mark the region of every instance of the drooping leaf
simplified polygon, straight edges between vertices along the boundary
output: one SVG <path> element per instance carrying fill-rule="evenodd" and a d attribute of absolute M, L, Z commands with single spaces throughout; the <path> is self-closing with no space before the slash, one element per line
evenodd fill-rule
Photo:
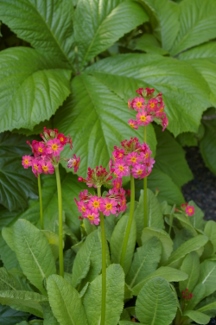
<path fill-rule="evenodd" d="M 49 301 L 54 315 L 60 324 L 65 325 L 88 325 L 87 321 L 85 311 L 78 293 L 74 287 L 69 284 L 67 280 L 66 280 L 60 276 L 56 275 L 51 275 L 47 281 L 47 285 Z"/>
<path fill-rule="evenodd" d="M 119 320 L 123 307 L 124 291 L 124 274 L 123 270 L 119 264 L 112 264 L 107 268 L 106 273 L 106 305 L 105 324 L 110 325 L 117 324 Z M 87 292 L 85 293 L 83 301 L 87 316 L 89 325 L 100 324 L 101 310 L 101 289 L 102 282 L 100 274 L 88 287 Z M 94 307 L 97 306 L 97 308 Z"/>
<path fill-rule="evenodd" d="M 53 68 L 48 57 L 46 58 L 31 48 L 19 47 L 15 48 L 10 48 L 0 52 L 0 59 L 1 64 L 0 77 L 0 131 L 10 130 L 22 128 L 32 129 L 34 126 L 42 121 L 47 120 L 52 116 L 70 93 L 69 79 L 71 74 L 70 70 Z"/>
<path fill-rule="evenodd" d="M 214 0 L 209 0 L 208 2 L 204 2 L 201 0 L 186 0 L 179 3 L 180 9 L 179 21 L 180 27 L 179 32 L 173 44 L 171 51 L 172 55 L 175 55 L 186 50 L 202 43 L 208 42 L 210 40 L 216 37 L 215 23 L 216 15 L 216 4 Z"/>
<path fill-rule="evenodd" d="M 147 282 L 152 279 L 156 278 L 161 277 L 167 281 L 170 282 L 178 282 L 186 280 L 188 276 L 186 273 L 177 269 L 169 267 L 162 267 L 164 266 L 160 267 L 151 274 L 146 277 L 134 287 L 132 291 L 133 293 L 133 295 L 138 295 L 140 291 Z"/>
<path fill-rule="evenodd" d="M 111 240 L 110 243 L 111 255 L 111 259 L 113 263 L 118 263 L 122 264 L 122 266 L 125 272 L 126 275 L 131 265 L 131 264 L 134 252 L 134 250 L 136 242 L 136 226 L 135 219 L 133 218 L 131 226 L 127 244 L 126 252 L 124 260 L 122 260 L 123 245 L 127 227 L 129 216 L 128 214 L 124 214 L 118 222 L 112 234 Z"/>
<path fill-rule="evenodd" d="M 203 235 L 197 235 L 197 236 L 190 239 L 185 242 L 179 247 L 175 250 L 174 250 L 166 263 L 167 265 L 171 265 L 185 256 L 185 255 L 197 250 L 204 246 L 207 243 L 208 239 L 209 238 Z"/>
<path fill-rule="evenodd" d="M 46 291 L 44 287 L 44 282 L 50 274 L 56 273 L 55 261 L 51 249 L 45 236 L 41 231 L 26 220 L 20 219 L 13 225 L 14 242 L 15 252 L 20 265 L 25 275 L 32 284 L 39 289 L 42 293 Z"/>
<path fill-rule="evenodd" d="M 142 322 L 145 325 L 150 325 L 148 324 L 155 325 L 159 324 L 162 325 L 168 325 L 171 323 L 175 316 L 178 304 L 177 298 L 173 290 L 170 285 L 165 279 L 159 277 L 150 280 L 144 285 L 137 298 L 136 307 L 135 306 L 136 313 L 138 320 Z M 163 306 L 166 305 L 166 308 Z"/>
<path fill-rule="evenodd" d="M 27 312 L 36 316 L 41 317 L 43 316 L 42 305 L 42 303 L 47 301 L 47 297 L 43 296 L 38 293 L 34 292 L 17 290 L 17 291 L 12 290 L 9 290 L 5 291 L 0 291 L 0 304 L 5 305 L 7 305 L 19 311 Z"/>
<path fill-rule="evenodd" d="M 22 39 L 28 42 L 36 49 L 51 56 L 56 62 L 63 62 L 67 67 L 67 63 L 72 61 L 73 55 L 72 47 L 73 45 L 73 29 L 72 20 L 73 8 L 72 1 L 66 0 L 63 2 L 60 0 L 52 0 L 49 2 L 45 2 L 29 0 L 21 0 L 18 2 L 15 0 L 0 0 L 0 20 L 4 23 Z"/>
<path fill-rule="evenodd" d="M 161 246 L 160 242 L 157 238 L 153 237 L 146 242 L 144 246 L 138 247 L 134 255 L 134 258 L 129 271 L 126 277 L 126 283 L 132 288 L 140 282 L 147 276 L 155 271 L 160 260 L 161 256 Z"/>
<path fill-rule="evenodd" d="M 0 167 L 0 203 L 10 211 L 24 209 L 27 205 L 27 199 L 30 197 L 36 197 L 37 189 L 37 183 L 35 178 L 29 170 L 24 170 L 21 164 L 22 155 L 28 154 L 29 150 L 26 144 L 26 138 L 23 136 L 15 134 L 11 134 L 8 132 L 0 134 L 0 152 L 1 156 Z"/>
<path fill-rule="evenodd" d="M 84 64 L 93 58 L 98 54 L 111 46 L 122 36 L 148 20 L 148 17 L 144 10 L 144 8 L 134 1 L 127 1 L 115 0 L 107 2 L 103 2 L 103 5 L 99 2 L 95 0 L 80 0 L 77 5 L 74 18 L 74 35 L 78 48 L 78 53 L 82 64 Z"/>

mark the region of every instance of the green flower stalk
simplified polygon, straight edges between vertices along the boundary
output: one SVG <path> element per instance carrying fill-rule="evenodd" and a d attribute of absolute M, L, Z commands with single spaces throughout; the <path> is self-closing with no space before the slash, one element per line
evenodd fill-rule
<path fill-rule="evenodd" d="M 55 171 L 57 187 L 58 205 L 58 215 L 59 233 L 59 275 L 64 276 L 64 267 L 63 248 L 63 215 L 62 196 L 62 192 L 60 176 L 59 169 L 59 165 L 55 166 Z"/>
<path fill-rule="evenodd" d="M 43 210 L 42 192 L 41 181 L 40 175 L 38 175 L 38 191 L 39 197 L 40 213 L 40 226 L 42 230 L 44 229 L 44 225 Z"/>
<path fill-rule="evenodd" d="M 130 185 L 130 205 L 129 216 L 127 224 L 124 238 L 123 242 L 121 255 L 120 262 L 121 265 L 124 269 L 125 257 L 127 249 L 130 232 L 133 220 L 135 205 L 135 181 L 133 176 L 131 176 Z"/>
<path fill-rule="evenodd" d="M 147 227 L 148 225 L 148 202 L 147 185 L 147 177 L 148 176 L 144 177 L 143 182 L 143 201 L 144 207 L 143 205 L 144 217 L 144 227 Z M 147 129 L 145 125 L 144 130 L 144 143 L 148 142 L 147 141 Z"/>

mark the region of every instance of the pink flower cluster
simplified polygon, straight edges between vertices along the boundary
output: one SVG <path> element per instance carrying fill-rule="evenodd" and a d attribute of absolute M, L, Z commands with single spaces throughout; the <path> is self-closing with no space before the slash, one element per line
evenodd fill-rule
<path fill-rule="evenodd" d="M 183 299 L 186 300 L 191 300 L 193 298 L 193 294 L 190 292 L 188 288 L 187 288 L 181 292 L 182 296 Z"/>
<path fill-rule="evenodd" d="M 125 211 L 126 207 L 125 191 L 122 187 L 121 179 L 114 179 L 113 182 L 113 188 L 108 191 L 105 197 L 99 197 L 95 195 L 90 194 L 87 189 L 79 193 L 79 200 L 75 200 L 82 219 L 85 218 L 89 220 L 91 224 L 98 225 L 100 222 L 100 213 L 106 216 L 113 214 L 117 216 L 121 212 Z"/>
<path fill-rule="evenodd" d="M 113 158 L 110 162 L 110 167 L 113 173 L 119 178 L 131 175 L 135 178 L 142 179 L 146 177 L 151 173 L 155 160 L 151 156 L 152 153 L 149 147 L 146 143 L 140 144 L 138 138 L 130 138 L 130 140 L 125 140 L 121 142 L 121 147 L 115 146 L 112 154 Z"/>
<path fill-rule="evenodd" d="M 27 142 L 32 150 L 32 156 L 28 155 L 24 155 L 22 158 L 22 164 L 25 169 L 31 167 L 33 172 L 36 177 L 41 173 L 48 174 L 53 174 L 55 166 L 57 166 L 60 160 L 60 154 L 66 144 L 69 144 L 72 150 L 72 140 L 69 136 L 65 136 L 63 133 L 59 133 L 57 129 L 48 129 L 44 126 L 44 131 L 41 135 L 42 141 L 33 140 L 32 143 Z M 68 160 L 68 168 L 74 168 L 75 173 L 78 169 L 80 161 L 80 158 L 73 154 L 73 157 Z"/>
<path fill-rule="evenodd" d="M 93 169 L 89 167 L 88 169 L 87 176 L 88 177 L 85 179 L 81 177 L 80 177 L 77 179 L 81 182 L 85 182 L 88 187 L 92 187 L 97 188 L 103 186 L 101 185 L 109 186 L 110 184 L 110 182 L 113 178 L 112 173 L 107 171 L 106 168 L 105 168 L 101 166 L 97 166 Z"/>
<path fill-rule="evenodd" d="M 164 131 L 168 124 L 168 119 L 164 110 L 164 104 L 161 93 L 158 93 L 155 97 L 154 94 L 155 90 L 152 88 L 140 88 L 136 91 L 139 96 L 136 97 L 131 100 L 128 101 L 128 107 L 136 111 L 136 120 L 130 119 L 128 122 L 131 127 L 137 130 L 139 126 L 145 126 L 152 122 L 154 119 L 159 120 L 160 120 L 163 128 L 162 130 Z"/>

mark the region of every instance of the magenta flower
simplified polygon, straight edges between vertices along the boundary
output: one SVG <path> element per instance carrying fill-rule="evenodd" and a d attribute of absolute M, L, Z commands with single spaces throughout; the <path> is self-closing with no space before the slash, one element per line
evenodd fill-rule
<path fill-rule="evenodd" d="M 40 174 L 42 173 L 42 169 L 40 161 L 40 159 L 34 158 L 32 160 L 32 171 L 36 177 Z"/>
<path fill-rule="evenodd" d="M 47 152 L 47 154 L 49 154 L 53 156 L 60 156 L 60 153 L 63 149 L 64 148 L 59 139 L 55 138 L 57 139 L 51 139 L 46 142 Z"/>
<path fill-rule="evenodd" d="M 22 158 L 22 166 L 26 169 L 32 166 L 32 157 L 28 155 L 24 155 Z"/>
<path fill-rule="evenodd" d="M 88 203 L 88 208 L 92 211 L 96 213 L 100 211 L 101 209 L 102 199 L 95 195 L 91 197 Z"/>
<path fill-rule="evenodd" d="M 69 168 L 73 168 L 75 173 L 78 171 L 80 164 L 80 157 L 77 157 L 75 153 L 72 158 L 68 159 L 67 167 Z"/>
<path fill-rule="evenodd" d="M 185 214 L 188 216 L 193 216 L 195 212 L 195 210 L 194 206 L 187 205 L 185 209 Z"/>
<path fill-rule="evenodd" d="M 116 214 L 117 210 L 117 203 L 114 199 L 108 198 L 104 198 L 102 202 L 101 209 L 102 213 L 106 216 L 109 216 L 111 214 Z"/>
<path fill-rule="evenodd" d="M 53 174 L 55 171 L 54 167 L 50 160 L 45 160 L 41 159 L 40 162 L 42 170 L 43 173 L 46 174 Z"/>

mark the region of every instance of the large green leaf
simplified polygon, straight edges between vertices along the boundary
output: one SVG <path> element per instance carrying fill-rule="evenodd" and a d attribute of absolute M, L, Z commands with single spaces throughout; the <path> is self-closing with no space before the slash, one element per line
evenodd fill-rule
<path fill-rule="evenodd" d="M 94 76 L 85 73 L 74 78 L 72 82 L 72 90 L 73 96 L 69 97 L 64 106 L 59 110 L 55 116 L 54 121 L 56 127 L 63 132 L 72 136 L 77 155 L 82 159 L 79 172 L 85 178 L 88 166 L 93 168 L 98 165 L 108 166 L 112 151 L 114 150 L 114 145 L 119 145 L 122 140 L 137 136 L 143 143 L 143 130 L 136 131 L 131 129 L 126 122 L 132 117 L 127 105 L 127 99 L 113 92 L 111 85 L 106 86 Z M 151 125 L 148 129 L 148 143 L 154 153 L 156 145 L 156 140 L 153 128 Z"/>
<path fill-rule="evenodd" d="M 215 58 L 216 56 L 216 42 L 212 41 L 213 42 L 208 42 L 204 44 L 197 46 L 191 49 L 181 53 L 178 57 L 179 59 L 184 60 L 192 59 L 199 58 L 197 59 L 204 58 Z"/>
<path fill-rule="evenodd" d="M 72 60 L 73 56 L 72 46 L 73 40 L 72 32 L 73 30 L 72 20 L 73 6 L 72 1 L 68 0 L 60 1 L 62 0 L 52 0 L 48 2 L 47 1 L 33 0 L 0 0 L 0 20 L 7 25 L 22 39 L 30 43 L 33 47 L 41 52 L 49 55 L 58 62 L 59 61 L 66 62 Z"/>
<path fill-rule="evenodd" d="M 175 136 L 182 132 L 191 131 L 197 131 L 202 113 L 210 105 L 209 98 L 210 91 L 206 82 L 200 74 L 190 65 L 185 62 L 176 60 L 172 58 L 155 55 L 141 54 L 122 54 L 99 61 L 87 69 L 87 71 L 121 98 L 123 97 L 126 100 L 132 96 L 134 97 L 134 91 L 139 87 L 152 87 L 164 94 L 165 107 L 169 120 L 169 124 L 168 128 Z"/>
<path fill-rule="evenodd" d="M 27 197 L 35 197 L 36 191 L 37 193 L 36 186 L 37 183 L 35 178 L 30 170 L 24 170 L 21 164 L 22 155 L 26 154 L 30 151 L 26 143 L 26 138 L 23 136 L 15 134 L 11 134 L 7 132 L 0 134 L 0 153 L 1 157 L 0 164 L 0 203 L 9 210 L 17 210 L 24 209 L 27 205 Z"/>
<path fill-rule="evenodd" d="M 107 268 L 106 275 L 106 303 L 105 324 L 110 325 L 117 324 L 119 320 L 123 307 L 124 291 L 124 274 L 123 270 L 119 264 L 112 264 Z M 102 280 L 100 275 L 89 285 L 84 297 L 83 301 L 87 316 L 89 325 L 100 324 L 101 312 L 101 299 L 102 295 L 101 292 Z"/>
<path fill-rule="evenodd" d="M 196 45 L 203 43 L 215 38 L 216 36 L 215 22 L 216 18 L 216 4 L 214 0 L 208 0 L 207 2 L 202 0 L 184 0 L 179 4 L 180 8 L 180 13 L 179 17 L 180 29 L 178 34 L 173 44 L 171 51 L 172 55 L 175 55 L 186 50 L 186 49 L 191 48 Z"/>
<path fill-rule="evenodd" d="M 155 159 L 156 160 L 155 167 L 157 168 L 166 174 L 170 176 L 174 183 L 179 187 L 180 187 L 188 182 L 193 179 L 193 175 L 189 167 L 185 158 L 185 153 L 181 146 L 177 142 L 172 135 L 165 131 L 161 135 L 161 131 L 157 127 L 156 130 L 158 145 L 157 153 Z"/>
<path fill-rule="evenodd" d="M 170 50 L 177 35 L 179 30 L 179 18 L 178 20 L 180 10 L 178 5 L 173 2 L 165 0 L 142 0 L 143 3 L 145 3 L 155 16 L 157 20 L 157 23 L 153 23 L 154 30 L 154 34 L 160 39 L 163 48 L 168 51 Z"/>
<path fill-rule="evenodd" d="M 180 291 L 184 290 L 187 288 L 191 293 L 197 283 L 199 277 L 200 271 L 200 263 L 198 254 L 196 252 L 192 252 L 185 256 L 185 257 L 180 268 L 180 269 L 188 274 L 188 278 L 184 281 L 180 282 L 179 287 Z"/>
<path fill-rule="evenodd" d="M 92 58 L 112 45 L 122 36 L 148 20 L 148 18 L 142 6 L 141 6 L 136 2 L 132 0 L 123 1 L 121 0 L 114 0 L 107 2 L 100 2 L 96 0 L 80 0 L 77 5 L 74 18 L 74 35 L 78 48 L 78 53 L 83 65 Z"/>
<path fill-rule="evenodd" d="M 174 291 L 170 285 L 165 279 L 159 277 L 150 280 L 144 285 L 137 298 L 136 307 L 135 309 L 138 320 L 142 322 L 145 325 L 159 325 L 157 324 L 164 325 L 169 325 L 174 318 L 177 310 L 178 302 L 177 298 Z"/>
<path fill-rule="evenodd" d="M 1 64 L 0 77 L 0 131 L 24 128 L 31 129 L 37 124 L 42 121 L 49 119 L 70 93 L 70 88 L 69 81 L 71 73 L 70 70 L 54 68 L 50 59 L 46 58 L 31 48 L 18 47 L 8 49 L 0 52 L 0 60 Z"/>
<path fill-rule="evenodd" d="M 34 292 L 17 290 L 18 291 L 11 290 L 7 290 L 5 291 L 0 291 L 0 304 L 5 305 L 7 305 L 17 310 L 25 312 L 28 312 L 39 317 L 43 317 L 42 303 L 47 301 L 47 297 L 43 296 L 38 293 Z"/>
<path fill-rule="evenodd" d="M 205 314 L 198 311 L 193 310 L 189 310 L 184 313 L 183 314 L 183 315 L 188 317 L 192 320 L 196 322 L 196 323 L 201 325 L 202 324 L 208 324 L 210 320 L 210 317 Z"/>
<path fill-rule="evenodd" d="M 42 292 L 46 292 L 44 287 L 46 279 L 50 274 L 56 273 L 55 261 L 51 249 L 45 236 L 41 231 L 26 220 L 20 219 L 13 225 L 14 244 L 15 252 L 18 260 L 23 272 L 30 282 Z"/>
<path fill-rule="evenodd" d="M 78 293 L 74 287 L 72 287 L 68 281 L 61 277 L 57 275 L 51 275 L 47 281 L 47 285 L 49 301 L 52 309 L 53 313 L 58 321 L 62 325 L 88 325 L 87 321 L 85 311 Z"/>

